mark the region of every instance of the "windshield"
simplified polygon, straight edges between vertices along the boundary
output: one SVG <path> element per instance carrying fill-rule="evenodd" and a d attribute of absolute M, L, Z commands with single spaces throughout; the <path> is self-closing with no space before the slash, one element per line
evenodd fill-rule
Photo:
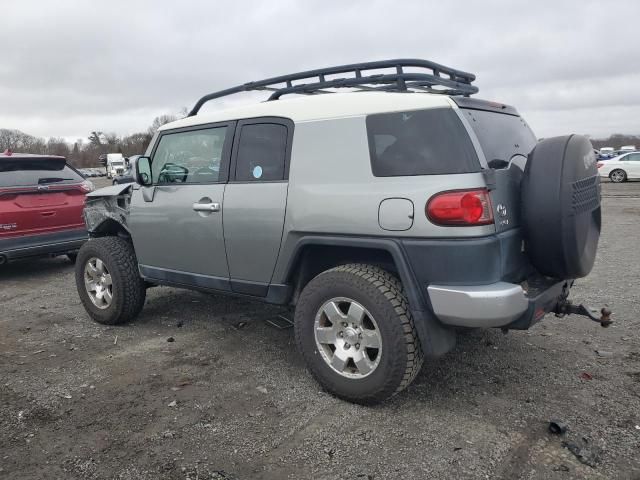
<path fill-rule="evenodd" d="M 498 160 L 509 162 L 513 156 L 518 155 L 527 156 L 537 143 L 536 137 L 526 122 L 519 116 L 480 110 L 462 109 L 480 143 L 487 162 Z"/>

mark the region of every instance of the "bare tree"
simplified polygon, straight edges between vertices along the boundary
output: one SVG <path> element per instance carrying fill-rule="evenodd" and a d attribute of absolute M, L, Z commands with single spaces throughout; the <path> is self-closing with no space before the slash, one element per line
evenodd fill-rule
<path fill-rule="evenodd" d="M 56 155 L 60 156 L 69 157 L 71 152 L 69 145 L 63 138 L 58 138 L 52 137 L 48 139 L 46 146 L 46 154 L 52 155 Z"/>
<path fill-rule="evenodd" d="M 101 131 L 92 131 L 88 138 L 88 139 L 90 143 L 91 144 L 95 146 L 99 146 L 103 143 L 102 142 L 101 138 L 103 134 Z"/>
<path fill-rule="evenodd" d="M 155 134 L 159 128 L 163 125 L 174 121 L 178 119 L 175 115 L 169 114 L 164 114 L 166 115 L 161 115 L 155 118 L 152 123 L 148 130 L 151 135 Z"/>

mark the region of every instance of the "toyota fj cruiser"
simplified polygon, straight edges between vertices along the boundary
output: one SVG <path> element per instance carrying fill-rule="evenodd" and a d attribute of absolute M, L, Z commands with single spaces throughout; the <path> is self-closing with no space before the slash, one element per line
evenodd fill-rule
<path fill-rule="evenodd" d="M 549 312 L 582 314 L 608 325 L 608 312 L 598 319 L 587 308 L 570 304 L 568 295 L 574 279 L 586 276 L 593 266 L 601 227 L 600 188 L 593 149 L 586 137 L 570 135 L 538 141 L 523 118 L 511 106 L 470 98 L 476 91 L 474 75 L 423 60 L 389 60 L 315 70 L 249 83 L 202 97 L 187 118 L 162 126 L 137 164 L 137 185 L 117 185 L 89 193 L 84 215 L 91 239 L 81 248 L 76 266 L 77 289 L 88 314 L 99 323 L 119 324 L 133 319 L 142 310 L 147 286 L 166 285 L 243 296 L 295 308 L 295 340 L 310 371 L 325 389 L 344 399 L 365 404 L 380 401 L 409 386 L 421 367 L 424 356 L 442 356 L 454 346 L 457 327 L 527 329 Z M 208 100 L 250 90 L 271 90 L 269 102 L 197 115 Z M 298 94 L 297 98 L 278 100 L 288 94 Z"/>

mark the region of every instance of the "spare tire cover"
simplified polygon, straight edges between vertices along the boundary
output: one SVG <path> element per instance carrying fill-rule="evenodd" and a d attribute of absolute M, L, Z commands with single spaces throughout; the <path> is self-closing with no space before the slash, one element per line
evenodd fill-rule
<path fill-rule="evenodd" d="M 563 279 L 583 278 L 591 271 L 595 258 L 601 227 L 600 184 L 593 147 L 587 138 L 579 135 L 547 138 L 538 143 L 529 155 L 522 182 L 521 197 L 526 251 L 534 267 L 543 275 Z"/>

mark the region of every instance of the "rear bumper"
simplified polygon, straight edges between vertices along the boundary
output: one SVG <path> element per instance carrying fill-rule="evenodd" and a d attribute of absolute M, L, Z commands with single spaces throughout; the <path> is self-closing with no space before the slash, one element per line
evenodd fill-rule
<path fill-rule="evenodd" d="M 10 260 L 26 257 L 53 254 L 60 254 L 79 249 L 88 239 L 87 229 L 81 228 L 80 229 L 66 230 L 61 232 L 33 235 L 28 235 L 17 237 L 4 239 L 0 239 L 0 254 Z"/>
<path fill-rule="evenodd" d="M 548 279 L 539 275 L 529 261 L 522 248 L 523 236 L 519 227 L 497 234 L 481 237 L 446 239 L 416 239 L 402 240 L 402 245 L 407 259 L 426 302 L 425 308 L 432 310 L 436 317 L 443 325 L 473 328 L 503 327 L 513 329 L 526 329 L 555 308 L 561 295 L 568 294 L 569 282 Z"/>
<path fill-rule="evenodd" d="M 564 281 L 561 282 L 550 282 L 525 289 L 521 285 L 505 282 L 497 282 L 489 285 L 461 286 L 430 285 L 427 289 L 433 310 L 436 316 L 442 323 L 452 326 L 476 328 L 505 327 L 515 329 L 526 329 L 542 318 L 547 313 L 552 311 L 562 297 L 568 293 L 569 283 Z"/>

